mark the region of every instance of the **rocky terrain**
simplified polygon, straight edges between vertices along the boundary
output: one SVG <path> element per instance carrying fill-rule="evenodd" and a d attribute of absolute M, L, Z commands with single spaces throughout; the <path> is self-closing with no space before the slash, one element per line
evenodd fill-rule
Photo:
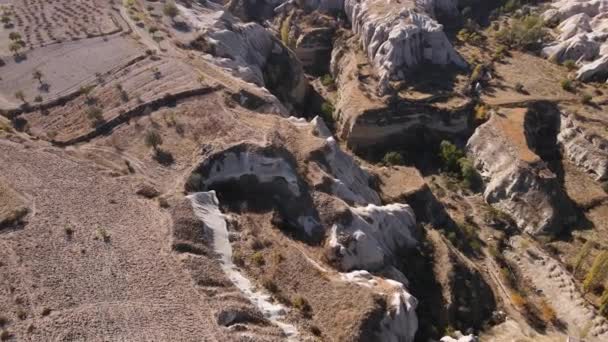
<path fill-rule="evenodd" d="M 359 0 L 81 1 L 0 0 L 0 341 L 461 341 L 605 341 L 608 335 L 608 133 L 604 17 L 608 8 L 604 1 Z"/>

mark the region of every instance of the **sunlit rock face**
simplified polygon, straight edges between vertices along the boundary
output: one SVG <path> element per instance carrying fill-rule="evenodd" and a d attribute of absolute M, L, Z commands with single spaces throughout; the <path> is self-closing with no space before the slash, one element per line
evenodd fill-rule
<path fill-rule="evenodd" d="M 552 3 L 547 11 L 541 14 L 546 21 L 559 24 L 556 29 L 558 34 L 557 40 L 543 49 L 544 55 L 558 62 L 569 60 L 575 61 L 581 67 L 577 73 L 577 78 L 582 81 L 598 81 L 605 82 L 608 77 L 608 0 L 559 0 Z"/>

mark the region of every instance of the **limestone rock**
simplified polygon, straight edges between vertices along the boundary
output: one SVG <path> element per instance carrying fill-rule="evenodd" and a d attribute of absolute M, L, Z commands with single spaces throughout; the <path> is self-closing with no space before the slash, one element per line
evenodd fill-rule
<path fill-rule="evenodd" d="M 392 280 L 383 279 L 372 275 L 366 271 L 353 271 L 353 272 L 342 274 L 342 278 L 347 281 L 356 283 L 370 288 L 387 297 L 387 304 L 386 313 L 382 316 L 376 336 L 378 341 L 398 341 L 409 342 L 413 341 L 418 327 L 418 319 L 415 311 L 418 304 L 418 300 L 407 291 L 402 283 Z"/>
<path fill-rule="evenodd" d="M 558 36 L 556 42 L 552 43 L 543 50 L 544 55 L 557 61 L 562 62 L 568 59 L 579 61 L 590 61 L 578 71 L 577 78 L 582 81 L 605 81 L 608 75 L 608 49 L 602 47 L 607 44 L 608 34 L 608 2 L 604 0 L 559 0 L 553 2 L 548 10 L 543 13 L 543 18 L 549 22 L 560 22 L 557 28 Z"/>
<path fill-rule="evenodd" d="M 333 249 L 341 270 L 347 271 L 355 269 L 362 269 L 372 271 L 381 269 L 386 266 L 386 261 L 391 259 L 400 248 L 411 248 L 417 244 L 413 231 L 415 227 L 415 217 L 413 211 L 407 204 L 392 204 L 384 206 L 376 206 L 371 204 L 366 207 L 351 208 L 352 218 L 348 224 L 335 224 L 331 229 L 329 241 L 329 247 Z"/>
<path fill-rule="evenodd" d="M 565 155 L 578 166 L 593 174 L 597 180 L 604 180 L 608 179 L 608 140 L 592 132 L 580 122 L 576 115 L 562 111 L 561 118 L 561 130 L 558 136 L 558 141 L 563 150 Z"/>
<path fill-rule="evenodd" d="M 528 233 L 533 235 L 558 232 L 569 218 L 571 211 L 567 203 L 563 192 L 555 174 L 549 170 L 545 164 L 527 145 L 527 138 L 524 129 L 524 122 L 527 110 L 522 108 L 513 110 L 506 115 L 493 115 L 490 120 L 478 128 L 467 143 L 467 153 L 473 160 L 475 166 L 486 183 L 484 194 L 485 200 L 490 204 L 511 215 L 519 227 Z"/>

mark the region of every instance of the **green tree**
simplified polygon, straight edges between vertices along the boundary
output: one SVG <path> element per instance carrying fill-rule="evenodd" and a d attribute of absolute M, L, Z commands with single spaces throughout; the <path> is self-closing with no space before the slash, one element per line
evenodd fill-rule
<path fill-rule="evenodd" d="M 404 165 L 405 163 L 402 154 L 401 154 L 397 152 L 393 151 L 385 154 L 382 160 L 383 164 L 388 165 Z"/>
<path fill-rule="evenodd" d="M 17 32 L 10 32 L 9 34 L 9 38 L 11 41 L 15 41 L 15 42 L 19 41 L 23 40 L 22 39 L 21 35 Z"/>
<path fill-rule="evenodd" d="M 459 160 L 465 156 L 463 151 L 449 141 L 443 140 L 440 145 L 440 157 L 446 170 L 453 172 L 460 172 L 460 167 Z"/>

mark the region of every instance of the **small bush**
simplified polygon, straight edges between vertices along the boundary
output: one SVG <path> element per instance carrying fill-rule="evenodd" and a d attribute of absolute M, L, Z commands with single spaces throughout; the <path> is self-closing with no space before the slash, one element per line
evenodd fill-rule
<path fill-rule="evenodd" d="M 593 99 L 591 95 L 586 93 L 581 95 L 581 103 L 587 105 L 591 104 Z"/>
<path fill-rule="evenodd" d="M 381 162 L 385 165 L 404 165 L 405 163 L 403 157 L 400 153 L 396 152 L 392 151 L 394 152 L 387 152 L 384 156 Z"/>
<path fill-rule="evenodd" d="M 576 69 L 576 62 L 572 60 L 566 60 L 565 62 L 564 60 L 563 66 L 564 66 L 570 71 Z"/>
<path fill-rule="evenodd" d="M 232 261 L 235 265 L 239 267 L 243 267 L 245 264 L 243 256 L 241 252 L 237 250 L 234 250 L 232 254 Z"/>
<path fill-rule="evenodd" d="M 12 334 L 7 330 L 2 330 L 4 331 L 0 332 L 0 340 L 3 341 L 8 341 L 12 336 Z"/>
<path fill-rule="evenodd" d="M 511 300 L 514 305 L 518 308 L 521 309 L 525 308 L 527 304 L 527 302 L 523 296 L 517 293 L 513 293 L 511 296 Z"/>
<path fill-rule="evenodd" d="M 591 268 L 587 273 L 584 279 L 583 283 L 583 287 L 585 291 L 593 290 L 596 285 L 601 284 L 605 281 L 608 275 L 608 251 L 603 251 L 595 258 Z"/>
<path fill-rule="evenodd" d="M 445 140 L 440 143 L 440 157 L 446 170 L 453 172 L 459 172 L 459 160 L 465 157 L 464 152 L 452 143 Z"/>
<path fill-rule="evenodd" d="M 524 86 L 523 84 L 518 82 L 519 83 L 516 83 L 514 88 L 516 92 L 520 93 L 524 93 L 525 91 Z"/>
<path fill-rule="evenodd" d="M 334 111 L 335 111 L 334 107 L 330 102 L 326 101 L 321 105 L 321 112 L 322 116 L 325 121 L 325 122 L 330 123 L 334 121 Z"/>
<path fill-rule="evenodd" d="M 529 15 L 519 19 L 513 19 L 509 26 L 501 28 L 496 34 L 496 38 L 498 42 L 504 45 L 525 50 L 532 50 L 538 48 L 542 43 L 545 36 L 544 23 L 541 17 L 536 15 Z"/>
<path fill-rule="evenodd" d="M 306 299 L 301 296 L 297 295 L 292 301 L 292 306 L 297 309 L 301 311 L 305 312 L 310 310 L 310 307 Z"/>
<path fill-rule="evenodd" d="M 333 77 L 329 74 L 324 74 L 320 79 L 322 84 L 327 87 L 333 87 L 335 86 L 335 82 Z"/>
<path fill-rule="evenodd" d="M 551 305 L 544 300 L 540 303 L 541 317 L 547 322 L 552 322 L 556 320 L 556 313 L 554 309 L 550 306 Z"/>
<path fill-rule="evenodd" d="M 41 314 L 43 317 L 48 316 L 51 312 L 52 310 L 49 308 L 43 308 L 41 312 Z"/>
<path fill-rule="evenodd" d="M 197 191 L 201 189 L 201 187 L 203 180 L 201 174 L 195 172 L 190 175 L 188 179 L 186 184 L 188 192 L 189 191 Z"/>
<path fill-rule="evenodd" d="M 38 95 L 34 98 L 35 103 L 36 102 L 42 102 L 43 100 L 42 96 Z"/>
<path fill-rule="evenodd" d="M 265 277 L 262 280 L 262 286 L 267 290 L 272 293 L 274 293 L 278 292 L 278 288 L 277 286 L 272 279 Z"/>
<path fill-rule="evenodd" d="M 98 239 L 106 243 L 110 242 L 110 240 L 111 236 L 109 232 L 103 228 L 102 229 L 101 227 L 96 229 L 96 235 L 95 239 Z"/>
<path fill-rule="evenodd" d="M 258 266 L 262 266 L 265 264 L 265 260 L 263 254 L 260 252 L 255 252 L 251 257 L 251 259 L 252 263 Z"/>
<path fill-rule="evenodd" d="M 155 130 L 149 130 L 146 134 L 144 138 L 144 143 L 145 141 L 146 146 L 150 147 L 156 150 L 158 150 L 158 148 L 163 142 L 161 135 Z"/>
<path fill-rule="evenodd" d="M 569 92 L 573 92 L 574 90 L 572 81 L 568 79 L 564 79 L 560 81 L 560 85 L 562 89 Z"/>
<path fill-rule="evenodd" d="M 490 114 L 489 113 L 489 109 L 486 105 L 480 104 L 479 104 L 475 107 L 474 112 L 474 117 L 475 123 L 479 125 L 485 122 L 489 119 Z"/>

